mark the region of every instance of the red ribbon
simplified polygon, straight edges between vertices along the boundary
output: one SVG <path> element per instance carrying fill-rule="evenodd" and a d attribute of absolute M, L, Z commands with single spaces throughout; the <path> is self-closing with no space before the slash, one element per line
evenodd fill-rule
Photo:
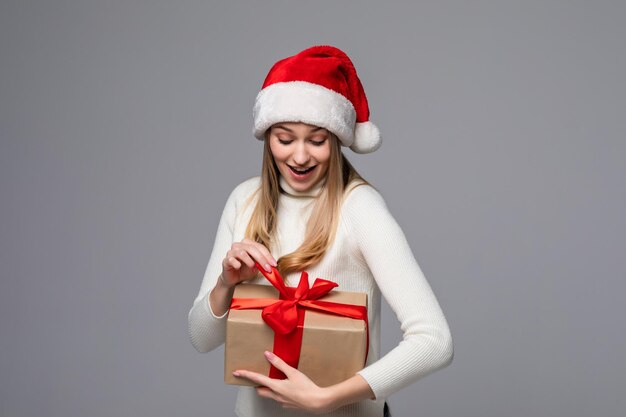
<path fill-rule="evenodd" d="M 262 318 L 275 332 L 273 352 L 294 368 L 298 367 L 303 334 L 305 310 L 308 309 L 330 314 L 342 316 L 365 321 L 366 326 L 367 340 L 365 360 L 366 360 L 369 348 L 369 329 L 367 311 L 365 306 L 338 303 L 317 300 L 339 285 L 338 284 L 321 278 L 316 278 L 313 286 L 309 288 L 308 273 L 303 271 L 297 288 L 287 287 L 278 270 L 272 266 L 272 271 L 268 272 L 260 265 L 256 263 L 258 269 L 279 292 L 279 299 L 267 298 L 232 298 L 230 309 L 255 309 L 262 308 Z M 271 365 L 269 377 L 277 379 L 286 379 L 284 373 Z"/>

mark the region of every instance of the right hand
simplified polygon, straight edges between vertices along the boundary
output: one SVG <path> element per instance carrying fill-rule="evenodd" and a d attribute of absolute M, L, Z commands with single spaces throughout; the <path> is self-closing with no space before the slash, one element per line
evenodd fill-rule
<path fill-rule="evenodd" d="M 239 242 L 232 243 L 231 249 L 227 253 L 222 263 L 223 271 L 219 278 L 226 287 L 231 288 L 243 281 L 245 281 L 255 277 L 258 272 L 254 262 L 257 262 L 271 272 L 270 265 L 277 266 L 277 262 L 266 247 L 262 244 L 246 238 Z"/>

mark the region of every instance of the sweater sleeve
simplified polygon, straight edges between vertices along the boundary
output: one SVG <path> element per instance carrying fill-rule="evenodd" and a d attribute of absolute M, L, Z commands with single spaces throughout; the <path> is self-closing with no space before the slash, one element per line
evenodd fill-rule
<path fill-rule="evenodd" d="M 230 195 L 226 203 L 218 225 L 215 241 L 201 285 L 199 292 L 188 314 L 188 333 L 191 343 L 198 352 L 205 353 L 214 349 L 224 343 L 225 339 L 226 318 L 228 311 L 220 316 L 216 316 L 212 311 L 209 300 L 209 293 L 214 287 L 221 272 L 223 258 L 232 245 L 234 224 L 236 216 L 236 201 L 237 187 Z"/>
<path fill-rule="evenodd" d="M 378 360 L 358 372 L 369 384 L 377 399 L 384 398 L 404 387 L 450 364 L 453 358 L 453 345 L 450 329 L 438 302 L 411 250 L 403 231 L 389 211 L 382 196 L 372 186 L 358 186 L 346 199 L 346 208 L 355 243 L 355 250 L 360 251 L 381 292 L 396 315 L 403 333 L 403 340 L 393 349 Z"/>

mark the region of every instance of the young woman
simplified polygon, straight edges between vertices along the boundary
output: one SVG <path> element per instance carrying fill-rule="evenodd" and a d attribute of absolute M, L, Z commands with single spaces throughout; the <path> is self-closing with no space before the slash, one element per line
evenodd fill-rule
<path fill-rule="evenodd" d="M 349 379 L 329 387 L 319 387 L 298 370 L 291 367 L 270 352 L 266 352 L 267 361 L 286 374 L 287 379 L 278 380 L 247 370 L 236 370 L 236 375 L 257 383 L 259 387 L 240 386 L 235 410 L 238 416 L 296 416 L 325 413 L 330 416 L 389 416 L 386 400 L 390 394 L 451 363 L 453 356 L 452 340 L 448 324 L 433 292 L 414 257 L 403 232 L 389 211 L 380 193 L 359 175 L 343 154 L 341 147 L 349 147 L 357 153 L 373 153 L 381 144 L 380 132 L 370 120 L 366 97 L 353 65 L 346 54 L 333 46 L 314 46 L 276 63 L 267 76 L 254 105 L 254 136 L 264 142 L 262 176 L 248 179 L 237 186 L 229 196 L 220 221 L 215 242 L 200 290 L 189 313 L 189 337 L 198 352 L 209 352 L 224 343 L 226 318 L 235 286 L 242 282 L 270 285 L 255 268 L 256 262 L 269 271 L 276 265 L 288 286 L 297 286 L 301 271 L 307 270 L 311 282 L 318 277 L 338 282 L 340 291 L 367 293 L 370 345 L 366 366 Z M 387 354 L 380 356 L 380 319 L 381 295 L 385 298 L 397 316 L 404 335 L 403 340 Z"/>

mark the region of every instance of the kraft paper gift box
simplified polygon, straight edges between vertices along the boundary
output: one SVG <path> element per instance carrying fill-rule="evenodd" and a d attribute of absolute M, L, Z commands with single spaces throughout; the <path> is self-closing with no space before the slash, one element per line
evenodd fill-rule
<path fill-rule="evenodd" d="M 226 325 L 224 379 L 226 384 L 253 386 L 257 384 L 245 378 L 232 376 L 232 372 L 239 369 L 253 371 L 279 379 L 285 378 L 284 374 L 272 366 L 264 356 L 264 350 L 272 351 L 288 363 L 297 368 L 319 386 L 323 387 L 333 385 L 351 377 L 364 366 L 368 348 L 367 297 L 365 293 L 331 291 L 337 284 L 318 278 L 309 291 L 307 273 L 303 272 L 298 288 L 286 287 L 276 268 L 269 274 L 258 265 L 259 269 L 274 286 L 242 283 L 236 286 Z M 330 310 L 351 316 L 347 317 L 318 310 L 318 308 Z M 290 309 L 291 317 L 285 318 L 282 314 L 286 309 Z M 309 299 L 297 303 L 293 299 L 302 299 L 306 292 Z M 284 327 L 294 327 L 294 313 L 297 317 L 295 328 L 290 331 Z M 286 300 L 282 306 L 275 304 L 281 299 Z M 316 297 L 320 292 L 327 292 L 324 296 Z M 275 331 L 267 322 L 280 331 Z M 272 316 L 264 320 L 264 315 Z"/>

